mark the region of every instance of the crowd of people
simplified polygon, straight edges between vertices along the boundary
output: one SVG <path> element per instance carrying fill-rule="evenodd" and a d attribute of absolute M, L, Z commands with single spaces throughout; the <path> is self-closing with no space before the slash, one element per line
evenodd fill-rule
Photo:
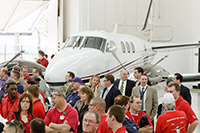
<path fill-rule="evenodd" d="M 31 133 L 52 133 L 72 132 L 79 133 L 139 133 L 150 133 L 154 132 L 156 133 L 169 132 L 192 133 L 198 125 L 199 121 L 191 107 L 191 97 L 190 90 L 185 86 L 181 84 L 183 78 L 180 73 L 175 73 L 172 81 L 166 81 L 165 92 L 162 103 L 158 104 L 157 89 L 150 85 L 147 74 L 145 76 L 143 69 L 140 67 L 135 68 L 132 78 L 128 78 L 128 73 L 125 69 L 120 71 L 120 78 L 115 80 L 115 77 L 111 74 L 106 74 L 103 79 L 103 85 L 100 81 L 100 76 L 95 75 L 91 78 L 88 84 L 84 84 L 81 78 L 75 76 L 75 73 L 68 71 L 65 78 L 66 82 L 62 88 L 53 90 L 51 94 L 51 100 L 54 106 L 53 108 L 45 112 L 45 103 L 46 84 L 41 75 L 41 70 L 35 67 L 32 71 L 32 76 L 28 75 L 28 66 L 14 66 L 9 77 L 7 68 L 2 68 L 0 71 L 0 95 L 1 99 L 0 110 L 0 130 L 4 132 L 15 133 Z M 41 64 L 48 65 L 45 60 L 43 52 L 39 51 L 39 55 L 40 59 L 38 60 Z M 157 116 L 157 123 L 153 120 Z"/>

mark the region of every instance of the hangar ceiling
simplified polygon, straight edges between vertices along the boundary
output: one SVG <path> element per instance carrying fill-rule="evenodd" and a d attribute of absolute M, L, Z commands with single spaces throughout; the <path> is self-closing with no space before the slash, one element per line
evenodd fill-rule
<path fill-rule="evenodd" d="M 0 0 L 0 33 L 31 33 L 37 21 L 40 17 L 42 13 L 47 7 L 49 3 L 52 0 Z"/>

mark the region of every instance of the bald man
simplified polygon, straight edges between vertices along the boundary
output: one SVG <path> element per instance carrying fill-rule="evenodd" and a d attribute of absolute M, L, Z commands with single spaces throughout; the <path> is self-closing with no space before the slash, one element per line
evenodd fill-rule
<path fill-rule="evenodd" d="M 120 79 L 117 79 L 114 84 L 116 86 L 118 87 L 116 88 L 120 88 L 119 89 L 122 94 L 122 95 L 126 96 L 125 95 L 130 97 L 132 93 L 132 89 L 135 85 L 135 81 L 129 80 L 128 77 L 128 72 L 126 70 L 122 70 L 120 74 Z"/>
<path fill-rule="evenodd" d="M 102 98 L 96 97 L 94 98 L 90 101 L 89 108 L 90 111 L 94 111 L 98 113 L 97 114 L 101 117 L 100 122 L 98 128 L 97 132 L 98 130 L 98 132 L 102 132 L 102 133 L 106 131 L 106 133 L 112 133 L 112 130 L 108 128 L 108 126 L 106 122 L 106 118 L 107 116 L 105 112 L 106 107 L 106 103 L 104 99 Z"/>

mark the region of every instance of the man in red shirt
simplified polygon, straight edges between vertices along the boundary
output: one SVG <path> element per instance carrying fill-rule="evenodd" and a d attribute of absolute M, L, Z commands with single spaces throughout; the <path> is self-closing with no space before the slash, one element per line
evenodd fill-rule
<path fill-rule="evenodd" d="M 21 67 L 21 72 L 20 70 L 21 76 L 25 81 L 27 78 L 32 78 L 28 73 L 28 66 L 25 65 Z"/>
<path fill-rule="evenodd" d="M 52 94 L 52 101 L 55 107 L 49 110 L 45 118 L 46 132 L 72 132 L 70 131 L 77 133 L 78 121 L 79 123 L 78 115 L 77 111 L 71 105 L 67 103 L 65 99 L 65 95 L 63 91 L 61 90 L 54 90 Z"/>
<path fill-rule="evenodd" d="M 4 97 L 1 103 L 1 113 L 2 117 L 6 118 L 5 119 L 14 112 L 17 111 L 18 107 L 18 102 L 20 94 L 18 93 L 17 92 L 17 85 L 15 81 L 11 81 L 7 83 L 6 84 L 6 90 L 7 94 Z"/>
<path fill-rule="evenodd" d="M 149 125 L 143 126 L 145 127 L 140 127 L 139 131 L 147 132 L 148 133 L 148 132 L 152 133 L 153 131 L 153 126 L 151 122 L 151 120 L 148 114 L 142 111 L 141 110 L 142 102 L 139 97 L 134 95 L 135 96 L 131 96 L 130 99 L 130 111 L 126 112 L 126 114 L 129 118 L 130 119 L 136 122 L 137 125 L 140 126 L 140 121 L 142 116 L 145 115 L 147 116 Z"/>
<path fill-rule="evenodd" d="M 39 90 L 38 86 L 34 85 L 30 85 L 32 86 L 27 87 L 27 93 L 30 94 L 31 98 L 32 96 L 33 104 L 33 114 L 35 118 L 40 118 L 44 120 L 45 116 L 45 110 L 43 105 L 39 98 Z"/>
<path fill-rule="evenodd" d="M 186 133 L 187 131 L 188 121 L 186 116 L 184 112 L 182 111 L 175 110 L 175 100 L 172 94 L 170 93 L 166 93 L 163 98 L 163 105 L 165 108 L 165 113 L 159 116 L 157 122 L 155 133 Z"/>
<path fill-rule="evenodd" d="M 121 106 L 117 105 L 114 105 L 110 107 L 107 113 L 107 118 L 106 120 L 108 124 L 109 128 L 111 128 L 114 133 L 129 133 L 126 130 L 126 126 L 125 128 L 122 124 L 125 118 L 125 111 Z"/>
<path fill-rule="evenodd" d="M 94 111 L 98 113 L 98 114 L 101 118 L 98 128 L 97 132 L 98 131 L 104 133 L 112 133 L 114 132 L 110 129 L 109 129 L 106 121 L 106 117 L 107 117 L 105 112 L 106 106 L 105 100 L 102 98 L 96 97 L 94 98 L 90 101 L 89 108 L 90 111 Z"/>
<path fill-rule="evenodd" d="M 180 95 L 180 86 L 176 83 L 173 81 L 171 81 L 168 85 L 167 91 L 168 93 L 172 93 L 172 95 L 173 95 L 176 102 L 175 103 L 176 105 L 175 110 L 179 110 L 185 112 L 186 115 L 190 125 L 188 127 L 188 132 L 191 133 L 194 131 L 199 123 L 199 122 L 196 116 L 188 102 L 183 99 Z"/>
<path fill-rule="evenodd" d="M 48 60 L 43 56 L 45 55 L 43 51 L 41 50 L 38 51 L 38 56 L 39 58 L 36 62 L 44 66 L 45 67 L 49 66 L 48 65 Z"/>

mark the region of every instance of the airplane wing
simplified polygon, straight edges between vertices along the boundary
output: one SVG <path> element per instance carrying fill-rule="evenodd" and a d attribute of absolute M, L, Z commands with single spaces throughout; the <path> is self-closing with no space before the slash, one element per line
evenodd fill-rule
<path fill-rule="evenodd" d="M 178 44 L 170 45 L 160 46 L 156 46 L 152 47 L 152 50 L 157 51 L 171 51 L 179 49 L 179 50 L 182 49 L 188 49 L 198 47 L 196 48 L 200 47 L 200 43 L 195 43 L 193 44 L 182 44 L 176 45 Z"/>

